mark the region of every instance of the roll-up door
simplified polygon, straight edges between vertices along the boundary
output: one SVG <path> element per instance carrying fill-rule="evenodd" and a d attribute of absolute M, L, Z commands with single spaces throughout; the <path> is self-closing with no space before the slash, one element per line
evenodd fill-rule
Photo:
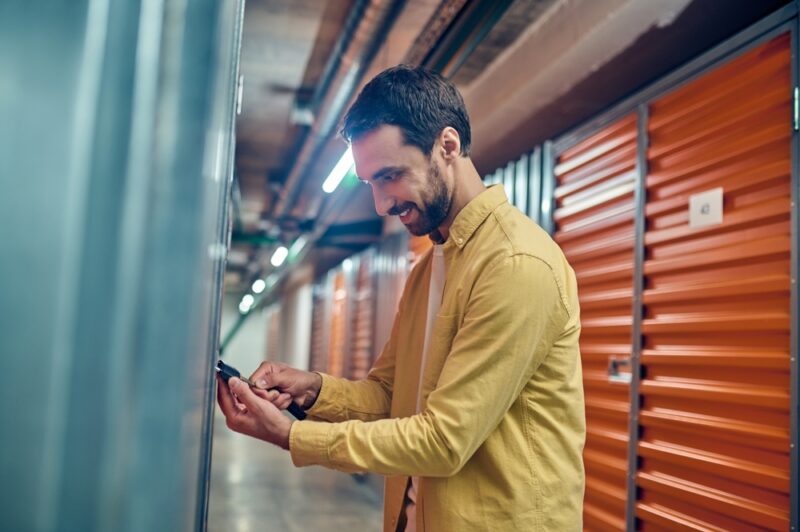
<path fill-rule="evenodd" d="M 636 186 L 637 123 L 635 115 L 629 115 L 558 155 L 555 170 L 556 179 L 554 220 L 556 225 L 554 238 L 564 251 L 577 276 L 582 320 L 581 349 L 587 414 L 587 438 L 584 456 L 586 471 L 584 522 L 586 530 L 607 529 L 625 529 L 625 517 L 628 440 L 629 385 L 623 376 L 610 380 L 608 374 L 609 360 L 626 360 L 631 356 L 634 255 L 634 194 Z"/>
<path fill-rule="evenodd" d="M 529 175 L 530 161 L 531 157 L 526 154 L 521 157 L 515 164 L 514 202 L 513 203 L 522 213 L 528 215 L 528 207 L 529 189 L 531 182 L 531 176 Z"/>
<path fill-rule="evenodd" d="M 503 171 L 502 183 L 504 187 L 506 195 L 510 204 L 516 205 L 515 198 L 515 183 L 516 165 L 514 161 L 510 161 L 506 166 Z"/>
<path fill-rule="evenodd" d="M 327 348 L 328 326 L 327 321 L 329 301 L 328 292 L 328 277 L 325 275 L 320 283 L 314 285 L 312 299 L 313 303 L 312 316 L 312 321 L 310 345 L 310 365 L 309 369 L 313 371 L 327 371 Z"/>
<path fill-rule="evenodd" d="M 691 528 L 712 530 L 789 529 L 790 465 L 790 361 L 791 59 L 789 34 L 784 34 L 742 55 L 650 104 L 644 275 L 641 400 L 636 516 L 641 529 Z M 723 203 L 721 224 L 714 221 L 715 199 L 695 195 L 721 188 Z M 694 195 L 698 203 L 697 217 L 690 217 L 690 200 Z"/>
<path fill-rule="evenodd" d="M 348 296 L 346 282 L 345 272 L 340 269 L 335 271 L 333 281 L 332 304 L 330 326 L 330 337 L 328 355 L 328 364 L 327 373 L 336 377 L 340 377 L 344 376 L 347 326 L 347 310 Z"/>
<path fill-rule="evenodd" d="M 356 287 L 352 339 L 352 358 L 350 372 L 350 378 L 357 380 L 366 378 L 372 362 L 372 343 L 374 304 L 371 264 L 371 257 L 368 253 L 361 256 L 356 279 Z"/>

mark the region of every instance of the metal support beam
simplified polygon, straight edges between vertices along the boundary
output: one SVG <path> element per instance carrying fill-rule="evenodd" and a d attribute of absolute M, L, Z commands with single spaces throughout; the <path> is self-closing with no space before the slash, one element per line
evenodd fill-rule
<path fill-rule="evenodd" d="M 644 287 L 644 267 L 645 251 L 644 236 L 646 228 L 645 208 L 646 197 L 647 153 L 649 141 L 647 125 L 649 114 L 647 105 L 643 104 L 638 107 L 637 126 L 637 147 L 634 232 L 635 236 L 634 253 L 635 261 L 633 279 L 633 298 L 632 311 L 633 321 L 631 345 L 631 380 L 629 390 L 630 407 L 629 412 L 627 490 L 626 513 L 626 530 L 636 531 L 636 506 L 637 496 L 636 477 L 638 469 L 638 443 L 640 434 L 639 421 L 639 413 L 641 405 L 640 390 L 640 383 L 643 376 L 641 364 L 643 307 L 642 298 Z"/>
<path fill-rule="evenodd" d="M 800 528 L 800 472 L 799 439 L 800 425 L 798 421 L 798 412 L 800 408 L 800 373 L 798 345 L 798 319 L 800 319 L 800 304 L 798 300 L 798 271 L 800 227 L 798 204 L 800 200 L 800 134 L 794 126 L 792 130 L 791 153 L 791 216 L 790 220 L 791 242 L 791 288 L 790 301 L 791 327 L 790 350 L 790 492 L 790 531 L 797 532 Z M 800 19 L 795 18 L 791 31 L 791 87 L 795 99 L 800 85 Z M 794 5 L 800 7 L 800 0 L 795 0 Z"/>

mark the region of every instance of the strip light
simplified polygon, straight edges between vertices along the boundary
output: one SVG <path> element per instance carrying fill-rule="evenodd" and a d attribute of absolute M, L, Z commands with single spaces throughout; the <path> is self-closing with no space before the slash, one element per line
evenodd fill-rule
<path fill-rule="evenodd" d="M 263 292 L 266 287 L 266 282 L 262 279 L 257 279 L 252 285 L 252 290 L 255 294 L 259 294 Z"/>
<path fill-rule="evenodd" d="M 350 171 L 354 164 L 351 147 L 348 148 L 323 183 L 322 188 L 324 192 L 329 193 L 334 192 L 345 176 Z"/>
<path fill-rule="evenodd" d="M 249 311 L 255 302 L 254 297 L 250 294 L 246 294 L 242 299 L 239 305 L 239 309 L 240 313 L 245 314 Z"/>
<path fill-rule="evenodd" d="M 285 246 L 281 246 L 276 249 L 271 258 L 271 264 L 276 268 L 282 265 L 286 259 L 288 255 L 288 250 Z"/>

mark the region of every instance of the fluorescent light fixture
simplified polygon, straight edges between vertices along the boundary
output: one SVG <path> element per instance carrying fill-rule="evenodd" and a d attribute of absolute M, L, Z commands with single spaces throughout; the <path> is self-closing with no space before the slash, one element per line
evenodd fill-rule
<path fill-rule="evenodd" d="M 300 236 L 292 244 L 289 249 L 289 258 L 294 259 L 300 253 L 307 243 L 307 238 L 304 236 Z"/>
<path fill-rule="evenodd" d="M 286 259 L 288 255 L 288 250 L 285 246 L 281 246 L 276 249 L 271 258 L 271 264 L 276 268 L 282 265 Z"/>
<path fill-rule="evenodd" d="M 242 299 L 239 305 L 239 311 L 243 314 L 247 313 L 252 307 L 254 303 L 254 297 L 250 294 L 246 294 Z"/>
<path fill-rule="evenodd" d="M 252 290 L 255 294 L 259 294 L 263 292 L 266 286 L 266 282 L 262 279 L 257 279 L 252 285 Z"/>
<path fill-rule="evenodd" d="M 344 177 L 350 170 L 354 164 L 352 152 L 350 146 L 342 156 L 339 161 L 327 177 L 322 186 L 325 193 L 332 193 L 338 187 Z"/>

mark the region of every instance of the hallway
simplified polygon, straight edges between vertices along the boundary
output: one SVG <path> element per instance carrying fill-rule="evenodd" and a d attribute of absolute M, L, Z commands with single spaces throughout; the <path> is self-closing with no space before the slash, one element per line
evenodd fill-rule
<path fill-rule="evenodd" d="M 208 532 L 307 532 L 315 530 L 359 531 L 376 531 L 382 528 L 382 500 L 380 491 L 373 486 L 380 484 L 380 478 L 372 479 L 372 483 L 358 483 L 349 475 L 316 467 L 298 469 L 293 466 L 288 453 L 263 442 L 237 434 L 227 429 L 224 419 L 217 410 L 214 429 Z"/>

